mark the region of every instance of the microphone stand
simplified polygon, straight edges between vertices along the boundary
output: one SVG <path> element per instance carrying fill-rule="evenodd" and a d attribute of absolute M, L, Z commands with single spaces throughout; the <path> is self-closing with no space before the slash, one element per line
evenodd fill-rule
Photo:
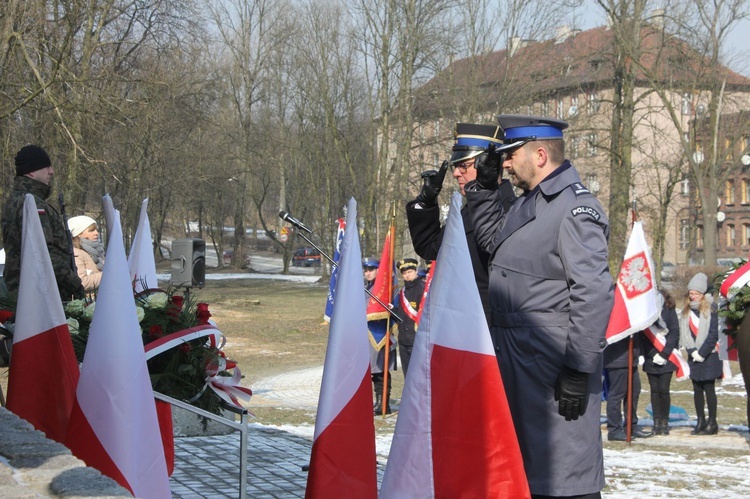
<path fill-rule="evenodd" d="M 333 265 L 331 266 L 338 268 L 338 265 L 328 254 L 312 241 L 304 234 L 305 230 L 299 230 L 297 233 L 309 244 L 313 247 Z M 385 304 L 367 288 L 364 288 L 365 292 L 388 312 L 394 319 L 397 323 L 403 323 L 403 321 L 389 306 Z M 285 220 L 298 228 L 302 229 L 289 220 Z"/>

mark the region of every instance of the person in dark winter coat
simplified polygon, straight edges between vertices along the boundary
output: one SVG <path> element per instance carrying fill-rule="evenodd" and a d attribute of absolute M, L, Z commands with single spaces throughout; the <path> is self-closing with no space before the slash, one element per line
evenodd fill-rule
<path fill-rule="evenodd" d="M 657 323 L 655 328 L 656 343 L 652 343 L 644 333 L 642 336 L 641 347 L 644 357 L 643 371 L 647 374 L 651 395 L 651 401 L 654 423 L 654 435 L 669 435 L 669 416 L 671 404 L 670 386 L 673 372 L 678 368 L 669 359 L 679 342 L 679 325 L 674 298 L 666 290 L 660 290 L 663 304 L 660 319 Z"/>
<path fill-rule="evenodd" d="M 563 133 L 568 124 L 560 120 L 533 116 L 502 115 L 497 118 L 504 131 L 503 145 L 487 152 L 487 157 L 476 162 L 477 176 L 465 189 L 478 245 L 491 255 L 490 276 L 491 327 L 500 369 L 532 496 L 583 497 L 600 497 L 605 483 L 600 418 L 603 359 L 602 351 L 606 346 L 605 334 L 614 299 L 613 282 L 608 265 L 608 220 L 600 203 L 583 184 L 574 166 L 565 159 Z M 497 180 L 501 167 L 523 194 L 505 211 L 500 201 Z"/>
<path fill-rule="evenodd" d="M 394 310 L 403 321 L 398 327 L 398 343 L 399 355 L 404 375 L 406 377 L 416 334 L 416 321 L 425 287 L 425 281 L 419 277 L 417 270 L 418 260 L 411 258 L 404 258 L 397 263 L 397 267 L 401 274 L 405 284 L 398 294 L 396 306 Z"/>
<path fill-rule="evenodd" d="M 680 345 L 686 349 L 690 368 L 690 377 L 692 381 L 697 418 L 696 428 L 690 433 L 701 435 L 711 435 L 718 433 L 717 414 L 717 401 L 714 382 L 722 376 L 723 367 L 716 348 L 718 337 L 718 311 L 711 295 L 707 294 L 708 280 L 704 273 L 698 273 L 690 280 L 682 311 L 679 317 Z M 708 409 L 708 420 L 705 416 L 706 405 Z"/>
<path fill-rule="evenodd" d="M 608 441 L 626 441 L 628 419 L 632 417 L 631 437 L 640 438 L 650 437 L 651 433 L 638 426 L 637 406 L 641 390 L 641 384 L 638 369 L 638 361 L 640 354 L 641 332 L 634 334 L 633 342 L 632 395 L 630 412 L 627 407 L 628 371 L 628 356 L 631 341 L 629 336 L 607 346 L 604 351 L 604 367 L 608 382 L 608 387 L 606 407 L 608 437 Z M 622 417 L 625 413 L 625 421 Z"/>
<path fill-rule="evenodd" d="M 466 184 L 476 178 L 475 161 L 485 155 L 487 147 L 491 144 L 502 144 L 498 137 L 500 130 L 497 125 L 486 125 L 457 123 L 455 133 L 455 142 L 450 160 L 443 162 L 439 170 L 429 170 L 422 173 L 424 183 L 418 197 L 406 205 L 407 219 L 413 246 L 417 255 L 426 260 L 436 260 L 442 241 L 443 231 L 440 221 L 440 208 L 437 201 L 448 167 L 452 168 L 452 174 L 462 195 Z M 473 271 L 485 313 L 489 318 L 489 279 L 488 270 L 489 254 L 477 246 L 474 236 L 473 222 L 466 204 L 460 209 L 466 235 Z M 499 186 L 502 206 L 507 209 L 516 197 L 510 182 L 502 179 Z"/>

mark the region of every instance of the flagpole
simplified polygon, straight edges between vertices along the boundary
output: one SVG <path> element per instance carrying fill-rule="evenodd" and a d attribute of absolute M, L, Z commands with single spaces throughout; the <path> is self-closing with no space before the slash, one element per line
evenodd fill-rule
<path fill-rule="evenodd" d="M 632 439 L 632 427 L 633 413 L 635 412 L 632 407 L 633 393 L 633 361 L 634 339 L 634 334 L 629 335 L 628 356 L 628 381 L 626 401 L 626 441 L 630 446 Z M 633 192 L 631 230 L 637 220 L 636 199 L 636 192 L 634 187 Z"/>
<path fill-rule="evenodd" d="M 382 398 L 383 402 L 381 405 L 381 415 L 385 417 L 387 408 L 389 405 L 389 400 L 387 396 L 389 381 L 389 361 L 390 341 L 391 319 L 391 314 L 389 314 L 386 325 L 385 342 L 383 390 Z M 395 203 L 391 203 L 391 218 L 389 230 L 390 240 L 390 245 L 388 259 L 388 269 L 393 272 L 393 257 L 395 249 L 395 222 L 396 218 Z M 388 299 L 390 300 L 393 295 L 393 273 L 391 277 L 388 281 Z"/>

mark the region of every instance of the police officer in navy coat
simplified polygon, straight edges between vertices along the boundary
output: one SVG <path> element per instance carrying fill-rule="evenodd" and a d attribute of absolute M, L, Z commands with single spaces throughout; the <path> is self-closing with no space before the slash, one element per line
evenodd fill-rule
<path fill-rule="evenodd" d="M 466 184 L 476 178 L 475 162 L 485 155 L 489 144 L 501 145 L 500 127 L 496 125 L 457 123 L 455 131 L 455 140 L 450 160 L 443 162 L 439 170 L 429 170 L 422 173 L 423 186 L 417 198 L 406 205 L 406 211 L 412 243 L 416 253 L 425 260 L 436 260 L 442 241 L 443 231 L 440 222 L 440 209 L 437 202 L 448 167 L 452 169 L 452 175 L 456 181 L 462 196 Z M 461 210 L 473 270 L 482 303 L 486 314 L 489 314 L 488 272 L 489 254 L 477 247 L 472 220 L 467 206 L 465 204 Z M 512 185 L 505 179 L 498 186 L 502 204 L 507 208 L 515 198 Z"/>
<path fill-rule="evenodd" d="M 490 253 L 490 282 L 491 330 L 496 343 L 499 365 L 522 454 L 532 496 L 599 497 L 604 486 L 604 474 L 600 419 L 602 352 L 606 345 L 605 334 L 613 302 L 613 284 L 608 265 L 608 221 L 599 202 L 584 186 L 576 169 L 564 157 L 563 131 L 569 124 L 559 120 L 533 116 L 501 115 L 498 120 L 504 132 L 502 146 L 492 147 L 483 160 L 477 162 L 477 178 L 465 188 L 478 246 Z M 513 184 L 524 192 L 508 210 L 503 208 L 497 186 L 501 165 Z"/>

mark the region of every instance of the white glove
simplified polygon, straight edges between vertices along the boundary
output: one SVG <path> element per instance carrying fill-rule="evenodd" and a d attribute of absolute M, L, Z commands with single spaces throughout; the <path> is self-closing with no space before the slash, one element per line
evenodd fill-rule
<path fill-rule="evenodd" d="M 660 366 L 666 365 L 668 361 L 658 354 L 658 353 L 653 356 L 653 363 Z"/>
<path fill-rule="evenodd" d="M 691 353 L 691 355 L 692 359 L 696 362 L 703 362 L 705 359 L 701 356 L 700 355 L 697 350 L 696 350 Z"/>

